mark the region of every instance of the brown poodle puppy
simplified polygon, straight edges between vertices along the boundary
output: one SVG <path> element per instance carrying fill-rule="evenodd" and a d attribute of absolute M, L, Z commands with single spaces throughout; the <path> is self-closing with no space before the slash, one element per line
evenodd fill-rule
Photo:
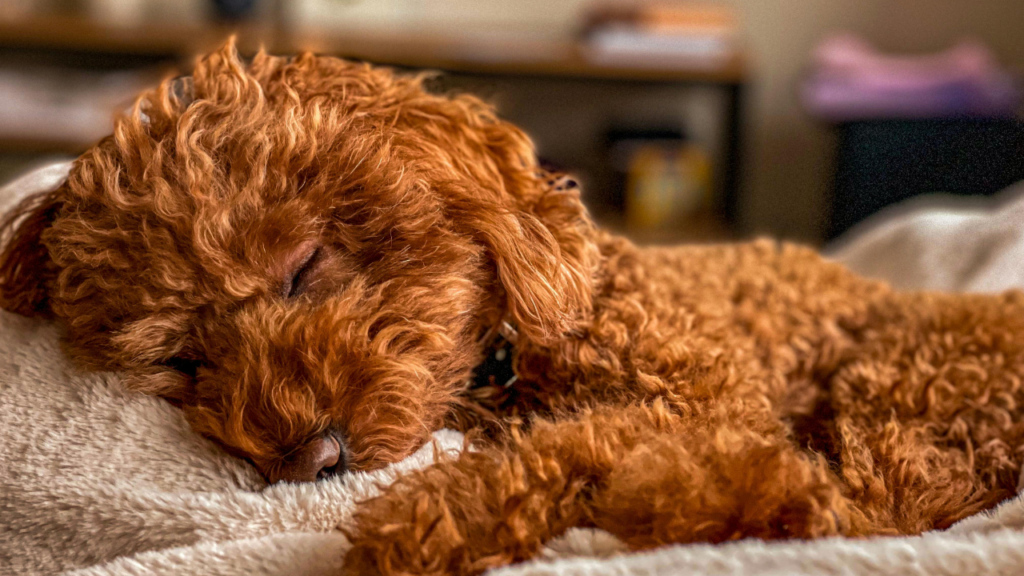
<path fill-rule="evenodd" d="M 480 430 L 478 449 L 406 477 L 358 510 L 347 566 L 361 574 L 469 574 L 530 557 L 549 539 L 572 526 L 599 526 L 639 549 L 677 542 L 719 542 L 741 538 L 809 538 L 828 535 L 911 534 L 948 525 L 1014 494 L 1024 454 L 1024 295 L 980 296 L 897 293 L 824 260 L 809 249 L 767 242 L 722 246 L 642 249 L 592 227 L 573 181 L 540 170 L 528 137 L 472 96 L 439 96 L 424 91 L 423 78 L 307 53 L 292 60 L 261 55 L 244 65 L 230 45 L 200 61 L 191 78 L 165 82 L 116 123 L 115 132 L 80 157 L 60 189 L 27 202 L 7 222 L 0 295 L 6 310 L 58 319 L 66 328 L 68 352 L 85 368 L 122 371 L 133 389 L 166 397 L 181 406 L 194 428 L 255 465 L 270 480 L 298 481 L 380 466 L 406 456 L 445 424 Z"/>

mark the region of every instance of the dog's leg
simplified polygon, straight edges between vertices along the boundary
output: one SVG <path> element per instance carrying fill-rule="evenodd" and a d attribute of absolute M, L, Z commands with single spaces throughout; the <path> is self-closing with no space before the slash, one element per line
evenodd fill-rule
<path fill-rule="evenodd" d="M 750 422 L 730 423 L 715 416 L 680 417 L 657 402 L 647 407 L 605 407 L 561 421 L 536 423 L 527 435 L 506 448 L 486 448 L 402 478 L 383 495 L 362 505 L 356 514 L 352 548 L 345 562 L 351 574 L 477 574 L 487 569 L 532 558 L 546 541 L 573 526 L 595 526 L 608 530 L 638 549 L 673 542 L 717 542 L 749 536 L 768 538 L 807 537 L 857 532 L 855 518 L 823 464 L 801 454 L 787 442 L 751 432 Z"/>

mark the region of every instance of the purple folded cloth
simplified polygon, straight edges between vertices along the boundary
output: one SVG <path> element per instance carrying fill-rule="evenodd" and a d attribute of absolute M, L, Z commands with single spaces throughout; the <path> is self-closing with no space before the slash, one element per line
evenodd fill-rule
<path fill-rule="evenodd" d="M 815 51 L 812 72 L 803 82 L 801 88 L 802 101 L 811 114 L 832 121 L 844 121 L 887 118 L 1000 117 L 1013 116 L 1020 104 L 1021 92 L 1014 78 L 1000 67 L 992 53 L 981 43 L 965 41 L 939 54 L 916 56 L 890 56 L 881 54 L 856 36 L 843 35 L 833 37 L 821 43 Z"/>

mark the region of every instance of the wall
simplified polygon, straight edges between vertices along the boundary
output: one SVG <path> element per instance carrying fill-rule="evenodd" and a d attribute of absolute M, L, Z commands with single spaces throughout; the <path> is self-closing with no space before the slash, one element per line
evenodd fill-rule
<path fill-rule="evenodd" d="M 752 56 L 755 87 L 749 110 L 750 123 L 745 221 L 749 230 L 770 232 L 806 239 L 817 239 L 821 231 L 831 175 L 833 139 L 827 127 L 814 122 L 801 113 L 795 94 L 795 86 L 807 62 L 807 55 L 822 36 L 835 29 L 857 32 L 884 50 L 917 52 L 943 49 L 960 37 L 974 36 L 990 44 L 1003 60 L 1017 70 L 1024 70 L 1024 0 L 852 0 L 735 0 L 731 2 L 743 12 Z"/>
<path fill-rule="evenodd" d="M 716 0 L 737 7 L 742 16 L 751 58 L 753 89 L 748 100 L 747 165 L 742 211 L 745 230 L 813 241 L 818 238 L 824 221 L 834 142 L 828 127 L 814 122 L 801 112 L 796 96 L 796 85 L 814 45 L 829 31 L 844 30 L 859 33 L 883 49 L 898 51 L 929 51 L 947 47 L 958 38 L 971 35 L 989 43 L 1008 65 L 1024 71 L 1024 0 Z M 570 32 L 584 0 L 300 0 L 295 6 L 300 19 L 323 23 L 394 26 L 414 26 L 418 29 L 494 31 L 500 33 L 555 35 Z"/>

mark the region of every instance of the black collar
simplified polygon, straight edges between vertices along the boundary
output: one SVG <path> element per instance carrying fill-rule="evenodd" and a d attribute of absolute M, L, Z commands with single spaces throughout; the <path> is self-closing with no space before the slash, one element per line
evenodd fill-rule
<path fill-rule="evenodd" d="M 514 348 L 518 337 L 518 333 L 515 327 L 507 321 L 501 321 L 496 328 L 489 330 L 482 339 L 486 355 L 482 363 L 475 368 L 466 388 L 473 389 L 491 387 L 509 388 L 518 379 L 513 367 Z"/>

